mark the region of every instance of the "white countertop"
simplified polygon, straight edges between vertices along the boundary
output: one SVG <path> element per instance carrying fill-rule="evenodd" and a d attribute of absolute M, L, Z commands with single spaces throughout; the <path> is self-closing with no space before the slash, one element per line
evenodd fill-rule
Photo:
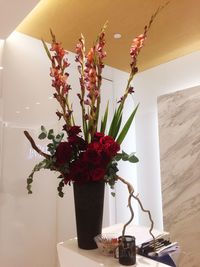
<path fill-rule="evenodd" d="M 61 267 L 120 267 L 123 265 L 119 264 L 118 260 L 112 257 L 110 257 L 104 256 L 99 253 L 98 249 L 91 250 L 87 250 L 79 249 L 78 247 L 76 238 L 72 239 L 71 239 L 64 242 L 58 243 L 57 247 L 58 251 L 58 255 L 60 264 Z M 138 255 L 136 255 L 136 264 L 133 266 L 142 267 L 165 267 L 169 266 Z"/>
<path fill-rule="evenodd" d="M 74 238 L 57 244 L 58 255 L 60 264 L 60 267 L 118 267 L 122 266 L 118 261 L 118 260 L 112 257 L 101 255 L 98 249 L 91 250 L 87 250 L 79 249 L 77 244 L 77 240 L 78 239 Z M 130 225 L 127 229 L 126 234 L 132 235 L 136 237 L 136 244 L 138 245 L 153 238 L 149 235 L 149 228 L 141 226 L 134 225 Z M 169 266 L 138 255 L 136 257 L 136 264 L 133 266 L 142 267 L 165 267 Z M 117 233 L 117 236 L 121 236 L 123 224 L 117 224 L 103 229 L 102 232 L 107 233 Z M 155 230 L 153 232 L 156 237 L 163 233 L 159 231 Z"/>

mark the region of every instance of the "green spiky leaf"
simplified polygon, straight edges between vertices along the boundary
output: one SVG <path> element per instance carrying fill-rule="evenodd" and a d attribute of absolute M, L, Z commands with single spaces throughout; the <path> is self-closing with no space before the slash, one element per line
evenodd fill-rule
<path fill-rule="evenodd" d="M 124 126 L 122 130 L 117 139 L 117 141 L 120 145 L 122 143 L 131 125 L 137 111 L 139 104 L 138 104 L 131 114 Z"/>
<path fill-rule="evenodd" d="M 109 102 L 107 102 L 107 104 L 104 116 L 101 122 L 101 128 L 100 132 L 103 133 L 105 133 L 106 126 L 107 124 L 108 112 L 109 106 Z"/>
<path fill-rule="evenodd" d="M 42 38 L 42 42 L 47 55 L 51 61 L 51 55 L 47 46 L 44 40 Z"/>

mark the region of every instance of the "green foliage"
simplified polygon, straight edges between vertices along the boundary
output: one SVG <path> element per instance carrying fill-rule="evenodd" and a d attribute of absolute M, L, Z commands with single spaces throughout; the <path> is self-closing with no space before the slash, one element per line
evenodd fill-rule
<path fill-rule="evenodd" d="M 113 137 L 115 140 L 116 135 L 117 136 L 120 126 L 121 126 L 122 114 L 119 110 L 119 107 L 117 111 L 115 109 L 115 112 L 110 126 L 109 133 L 108 135 Z"/>
<path fill-rule="evenodd" d="M 140 160 L 135 156 L 135 153 L 131 153 L 130 155 L 126 153 L 123 151 L 121 152 L 123 153 L 119 153 L 115 156 L 115 160 L 118 161 L 122 160 L 124 161 L 128 161 L 132 163 L 136 163 Z"/>
<path fill-rule="evenodd" d="M 107 123 L 108 113 L 109 103 L 108 101 L 106 108 L 103 119 L 102 119 L 101 123 L 101 127 L 100 131 L 101 133 L 105 133 L 105 131 Z"/>
<path fill-rule="evenodd" d="M 47 139 L 51 140 L 51 144 L 50 142 L 47 146 L 47 150 L 51 153 L 49 154 L 54 155 L 56 151 L 56 149 L 58 145 L 62 140 L 64 136 L 64 133 L 62 132 L 56 135 L 54 134 L 54 130 L 52 129 L 51 128 L 48 132 L 44 126 L 41 126 L 41 132 L 38 137 L 39 139 L 43 139 L 47 138 Z"/>
<path fill-rule="evenodd" d="M 137 111 L 139 104 L 138 104 L 131 114 L 124 126 L 117 139 L 117 141 L 120 145 L 121 144 L 126 136 L 126 134 L 127 134 L 130 127 Z"/>
<path fill-rule="evenodd" d="M 54 134 L 54 130 L 52 129 L 51 128 L 48 132 L 44 126 L 41 126 L 41 132 L 38 137 L 41 140 L 46 138 L 52 142 L 47 145 L 47 149 L 51 156 L 52 157 L 46 158 L 37 164 L 35 166 L 33 170 L 29 176 L 27 180 L 27 189 L 29 194 L 32 194 L 32 190 L 31 190 L 33 179 L 35 172 L 39 171 L 42 169 L 56 170 L 55 167 L 55 159 L 54 154 L 55 156 L 56 149 L 58 145 L 62 140 L 64 136 L 64 133 L 60 133 L 56 135 Z M 64 185 L 64 183 L 62 179 L 61 181 L 58 188 L 59 196 L 63 197 L 62 188 Z M 64 171 L 67 172 L 67 166 L 62 166 L 61 168 L 60 166 L 60 171 Z"/>
<path fill-rule="evenodd" d="M 44 41 L 43 39 L 42 42 L 47 55 L 51 61 L 51 53 L 50 53 L 48 48 L 45 42 Z"/>
<path fill-rule="evenodd" d="M 65 185 L 63 177 L 62 179 L 59 183 L 58 188 L 57 186 L 58 194 L 61 198 L 63 198 L 64 195 L 63 190 L 64 185 Z M 61 177 L 59 176 L 58 178 L 61 178 L 62 176 Z"/>
<path fill-rule="evenodd" d="M 54 138 L 54 130 L 52 129 L 50 129 L 48 133 L 48 134 L 47 138 L 51 140 L 52 139 Z"/>
<path fill-rule="evenodd" d="M 47 132 L 44 126 L 41 126 L 41 132 L 39 136 L 38 135 L 39 140 L 40 138 L 41 140 L 46 138 L 47 136 Z"/>
<path fill-rule="evenodd" d="M 104 175 L 104 178 L 105 182 L 109 184 L 110 185 L 111 189 L 113 189 L 116 181 L 117 181 L 117 177 L 116 173 L 118 172 L 117 163 L 115 160 L 113 161 L 109 164 L 105 177 Z"/>
<path fill-rule="evenodd" d="M 116 194 L 115 193 L 115 192 L 111 192 L 111 194 L 114 198 Z"/>
<path fill-rule="evenodd" d="M 54 170 L 54 159 L 52 158 L 48 158 L 50 159 L 45 159 L 40 162 L 37 164 L 35 166 L 31 173 L 27 179 L 27 186 L 28 194 L 32 194 L 32 190 L 31 190 L 33 179 L 33 175 L 34 177 L 35 172 L 40 171 L 42 169 L 47 169 Z"/>

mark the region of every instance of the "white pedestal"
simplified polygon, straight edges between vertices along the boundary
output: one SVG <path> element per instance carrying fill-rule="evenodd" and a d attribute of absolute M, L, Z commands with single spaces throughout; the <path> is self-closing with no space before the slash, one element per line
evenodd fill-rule
<path fill-rule="evenodd" d="M 58 257 L 60 263 L 60 267 L 118 267 L 123 266 L 119 264 L 118 260 L 112 257 L 108 257 L 104 256 L 99 253 L 98 249 L 91 250 L 87 250 L 79 249 L 77 243 L 77 239 L 75 238 L 57 244 Z M 126 233 L 134 235 L 136 238 L 136 244 L 140 244 L 152 238 L 149 234 L 148 228 L 139 226 L 129 226 Z M 141 256 L 137 254 L 136 259 L 136 264 L 133 266 L 142 267 L 167 267 L 168 265 L 163 264 Z M 119 224 L 103 229 L 103 232 L 117 233 L 121 234 L 122 224 Z M 154 231 L 154 233 L 156 236 L 162 233 L 158 231 Z"/>
<path fill-rule="evenodd" d="M 118 260 L 113 258 L 114 257 L 108 257 L 104 256 L 99 253 L 98 249 L 90 250 L 83 250 L 78 248 L 77 241 L 76 239 L 70 239 L 65 242 L 59 243 L 57 246 L 59 262 L 60 262 L 60 267 L 121 267 L 123 266 L 119 264 Z M 138 255 L 136 257 L 136 264 L 133 266 L 142 267 L 169 267 L 169 266 Z"/>

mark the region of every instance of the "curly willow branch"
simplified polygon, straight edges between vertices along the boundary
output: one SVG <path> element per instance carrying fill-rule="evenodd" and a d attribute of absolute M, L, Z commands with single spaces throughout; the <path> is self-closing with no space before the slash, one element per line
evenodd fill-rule
<path fill-rule="evenodd" d="M 29 141 L 33 149 L 40 155 L 46 158 L 47 159 L 51 158 L 49 157 L 51 156 L 47 154 L 42 151 L 38 148 L 30 134 L 29 135 L 28 131 L 24 131 L 24 133 L 26 137 Z"/>
<path fill-rule="evenodd" d="M 135 196 L 134 193 L 134 189 L 132 185 L 127 181 L 121 177 L 120 176 L 116 176 L 118 177 L 116 178 L 125 184 L 126 184 L 129 192 L 128 202 L 128 206 L 130 210 L 131 214 L 131 217 L 128 222 L 124 225 L 122 233 L 122 236 L 124 236 L 126 228 L 131 222 L 133 220 L 134 216 L 133 207 L 132 209 L 131 201 L 131 197 L 133 197 L 138 202 L 140 207 L 143 212 L 148 213 L 149 219 L 151 223 L 151 228 L 150 226 L 149 232 L 153 239 L 154 243 L 154 249 L 155 247 L 155 237 L 152 232 L 154 225 L 154 223 L 151 214 L 149 210 L 145 209 L 144 208 L 141 201 L 138 196 Z"/>
<path fill-rule="evenodd" d="M 131 196 L 138 201 L 138 202 L 140 206 L 142 211 L 148 213 L 149 219 L 151 223 L 151 228 L 150 226 L 149 232 L 152 237 L 154 241 L 155 244 L 155 237 L 152 232 L 154 225 L 154 224 L 151 214 L 149 210 L 145 209 L 144 208 L 142 204 L 140 198 L 139 200 L 138 196 L 135 196 L 132 192 Z"/>
<path fill-rule="evenodd" d="M 47 159 L 50 159 L 51 157 L 50 155 L 45 153 L 37 146 L 35 142 L 31 136 L 28 131 L 24 131 L 24 134 L 29 141 L 33 149 L 40 155 Z M 51 167 L 52 169 L 50 170 L 54 170 L 60 172 L 60 173 L 64 179 L 65 175 L 62 171 L 57 168 L 55 167 L 57 166 L 53 166 Z"/>

